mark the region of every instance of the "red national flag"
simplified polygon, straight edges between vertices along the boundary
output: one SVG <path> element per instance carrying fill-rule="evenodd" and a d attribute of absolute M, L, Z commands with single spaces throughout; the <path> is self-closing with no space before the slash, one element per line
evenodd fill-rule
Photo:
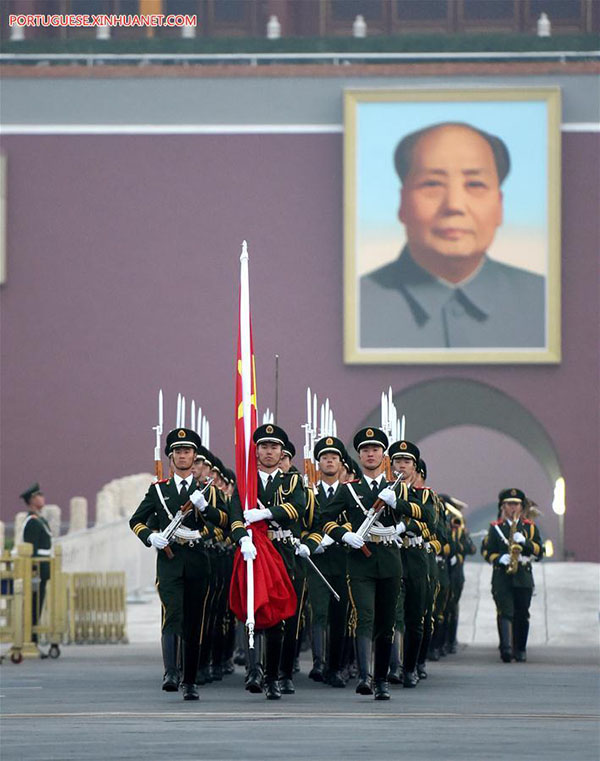
<path fill-rule="evenodd" d="M 235 426 L 235 450 L 237 485 L 242 510 L 257 507 L 257 479 L 256 448 L 252 436 L 257 426 L 256 379 L 249 297 L 248 258 L 245 241 L 241 258 L 241 271 L 239 305 L 239 322 L 236 375 Z M 257 557 L 252 563 L 254 582 L 254 608 L 255 628 L 260 629 L 268 628 L 294 615 L 297 603 L 296 594 L 282 559 L 266 535 L 267 526 L 265 521 L 252 524 L 252 538 L 257 550 Z M 235 557 L 229 597 L 230 608 L 240 620 L 246 621 L 248 617 L 247 594 L 247 578 L 248 568 L 238 547 Z"/>

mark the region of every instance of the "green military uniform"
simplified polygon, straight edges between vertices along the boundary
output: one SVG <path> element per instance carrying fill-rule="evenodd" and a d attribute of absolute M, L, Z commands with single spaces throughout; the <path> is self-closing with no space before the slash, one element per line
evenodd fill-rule
<path fill-rule="evenodd" d="M 404 605 L 405 632 L 404 637 L 404 663 L 405 686 L 415 672 L 421 645 L 428 602 L 429 578 L 429 562 L 426 544 L 430 537 L 430 529 L 434 529 L 435 511 L 432 492 L 427 488 L 421 489 L 409 488 L 408 501 L 414 511 L 420 513 L 418 518 L 412 518 L 405 522 L 406 530 L 403 537 L 402 558 L 404 573 L 403 577 L 405 594 Z"/>
<path fill-rule="evenodd" d="M 445 506 L 437 494 L 431 490 L 435 513 L 434 528 L 431 532 L 426 525 L 423 529 L 423 535 L 428 564 L 428 576 L 423 636 L 417 661 L 417 673 L 420 679 L 427 678 L 426 661 L 429 656 L 430 646 L 434 637 L 436 608 L 441 586 L 442 564 L 445 560 L 444 550 L 446 546 Z M 425 479 L 427 471 L 425 463 L 421 459 L 419 467 Z M 437 660 L 435 651 L 432 659 Z"/>
<path fill-rule="evenodd" d="M 50 527 L 45 518 L 36 511 L 30 510 L 24 521 L 22 530 L 23 542 L 31 544 L 33 548 L 32 558 L 41 558 L 46 559 L 38 563 L 38 570 L 34 574 L 32 594 L 32 642 L 38 642 L 38 635 L 36 630 L 43 608 L 47 583 L 50 577 L 50 565 L 49 561 L 52 551 L 52 535 Z M 28 504 L 32 497 L 42 493 L 37 482 L 19 496 Z"/>
<path fill-rule="evenodd" d="M 358 549 L 351 550 L 346 558 L 350 600 L 356 616 L 356 632 L 360 679 L 356 692 L 363 694 L 372 694 L 370 671 L 372 641 L 375 645 L 374 677 L 375 681 L 375 698 L 388 699 L 387 682 L 396 618 L 396 606 L 402 581 L 402 562 L 395 534 L 396 524 L 406 515 L 411 513 L 407 487 L 401 483 L 396 490 L 397 499 L 393 507 L 386 505 L 372 529 L 364 538 L 370 557 Z M 375 480 L 362 477 L 359 481 L 341 485 L 331 500 L 321 511 L 323 531 L 340 543 L 348 531 L 356 534 L 381 491 L 389 485 L 382 472 Z M 387 448 L 387 436 L 377 429 L 367 428 L 358 432 L 354 439 L 355 449 L 374 444 Z M 340 525 L 339 520 L 345 514 L 349 524 Z"/>
<path fill-rule="evenodd" d="M 164 551 L 157 552 L 156 584 L 162 607 L 162 633 L 163 659 L 165 663 L 165 681 L 162 687 L 168 691 L 176 690 L 176 637 L 183 638 L 183 679 L 185 699 L 197 699 L 195 687 L 202 630 L 210 588 L 210 564 L 201 535 L 208 530 L 206 521 L 218 526 L 227 526 L 228 515 L 216 506 L 217 497 L 215 488 L 211 486 L 203 516 L 191 509 L 182 526 L 198 533 L 198 537 L 188 540 L 176 537 L 170 545 L 171 557 Z M 129 520 L 131 529 L 146 546 L 151 546 L 150 537 L 155 526 L 162 532 L 198 486 L 192 475 L 183 478 L 174 476 L 151 485 L 141 503 Z M 172 449 L 179 446 L 197 448 L 201 442 L 195 431 L 181 428 L 170 432 L 167 437 L 166 454 L 171 454 Z"/>
<path fill-rule="evenodd" d="M 451 558 L 449 571 L 450 581 L 450 592 L 447 610 L 447 623 L 446 638 L 448 653 L 455 653 L 457 648 L 457 632 L 459 616 L 459 604 L 465 580 L 464 571 L 464 564 L 466 556 L 476 554 L 476 548 L 462 520 L 454 517 L 451 521 L 451 533 L 452 543 L 456 547 L 455 564 Z"/>
<path fill-rule="evenodd" d="M 267 535 L 280 555 L 292 582 L 296 582 L 297 570 L 293 527 L 297 530 L 306 510 L 306 502 L 302 480 L 297 472 L 285 474 L 279 469 L 268 474 L 259 470 L 257 478 L 257 497 L 259 514 L 265 509 L 270 516 L 257 518 L 267 522 Z M 264 666 L 263 668 L 262 637 L 256 638 L 254 652 L 249 652 L 250 659 L 245 688 L 251 692 L 263 691 L 263 671 L 265 692 L 268 699 L 280 699 L 279 679 L 284 633 L 284 621 L 264 631 Z M 230 526 L 233 539 L 237 542 L 245 533 L 244 520 L 252 517 L 252 507 L 244 517 L 238 493 L 236 488 L 231 499 Z M 256 429 L 253 435 L 253 443 L 273 442 L 284 446 L 288 440 L 286 432 L 276 425 L 266 424 Z"/>
<path fill-rule="evenodd" d="M 326 664 L 324 678 L 332 687 L 345 687 L 346 681 L 342 673 L 345 657 L 349 648 L 348 614 L 350 605 L 346 575 L 348 548 L 336 542 L 327 546 L 318 554 L 313 555 L 314 562 L 339 596 L 339 603 L 333 596 L 316 574 L 309 575 L 309 590 L 313 612 L 318 611 L 313 622 L 314 627 L 322 627 L 323 632 L 329 634 L 323 638 L 327 644 L 326 651 Z M 342 486 L 337 482 L 331 486 L 321 481 L 317 488 L 317 500 L 320 512 L 326 509 Z M 336 522 L 350 530 L 347 514 L 343 512 L 337 517 Z"/>
<path fill-rule="evenodd" d="M 499 648 L 502 660 L 508 663 L 513 657 L 520 662 L 526 660 L 526 647 L 529 629 L 529 610 L 534 584 L 531 562 L 543 558 L 543 546 L 539 531 L 534 523 L 525 519 L 518 518 L 516 526 L 510 520 L 501 518 L 491 524 L 482 547 L 482 553 L 487 562 L 493 565 L 492 580 L 492 593 L 497 611 L 500 642 Z M 521 548 L 516 573 L 509 573 L 510 568 L 506 558 L 511 556 L 511 544 L 510 540 L 511 528 L 514 528 L 513 537 L 513 544 L 517 544 L 514 535 L 518 533 L 524 537 L 524 541 L 518 543 Z M 516 499 L 524 503 L 525 495 L 518 488 L 500 491 L 499 502 Z"/>

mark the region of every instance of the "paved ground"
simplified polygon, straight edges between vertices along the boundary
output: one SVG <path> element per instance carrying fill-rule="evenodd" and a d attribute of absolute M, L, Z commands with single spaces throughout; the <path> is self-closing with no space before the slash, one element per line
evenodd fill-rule
<path fill-rule="evenodd" d="M 600 587 L 600 565 L 593 563 L 565 563 L 546 562 L 535 565 L 534 572 L 536 586 L 530 610 L 531 616 L 530 644 L 565 646 L 597 646 L 600 639 L 599 613 Z M 496 616 L 490 589 L 492 568 L 486 563 L 476 563 L 469 561 L 465 568 L 466 581 L 461 601 L 459 635 L 460 642 L 476 645 L 494 645 L 497 641 Z M 148 592 L 140 597 L 143 603 L 128 605 L 128 632 L 131 643 L 155 643 L 159 636 L 160 607 L 155 590 L 151 587 Z"/>
<path fill-rule="evenodd" d="M 307 680 L 306 657 L 296 681 L 297 693 L 275 703 L 243 692 L 241 670 L 220 683 L 202 688 L 199 703 L 184 703 L 180 694 L 165 694 L 159 689 L 161 668 L 158 644 L 141 644 L 97 646 L 75 645 L 63 647 L 60 659 L 25 661 L 18 666 L 6 661 L 0 668 L 2 707 L 1 761 L 84 761 L 112 759 L 222 760 L 239 759 L 332 759 L 385 761 L 393 759 L 467 761 L 493 760 L 597 761 L 600 750 L 598 735 L 598 657 L 595 648 L 570 648 L 533 645 L 528 664 L 500 664 L 495 647 L 463 646 L 459 653 L 430 666 L 430 678 L 413 691 L 394 687 L 392 700 L 384 704 L 356 695 L 351 687 L 338 691 Z"/>

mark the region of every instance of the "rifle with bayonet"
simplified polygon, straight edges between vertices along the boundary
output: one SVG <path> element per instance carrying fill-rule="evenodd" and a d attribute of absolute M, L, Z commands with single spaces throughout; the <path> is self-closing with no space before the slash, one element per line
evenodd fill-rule
<path fill-rule="evenodd" d="M 379 498 L 378 497 L 367 513 L 365 518 L 359 528 L 357 529 L 356 534 L 364 540 L 375 523 L 380 517 L 387 505 L 384 501 Z M 402 481 L 405 475 L 401 473 L 397 478 L 391 488 L 395 491 L 397 487 Z M 366 557 L 370 557 L 372 554 L 365 543 L 361 548 L 361 550 Z"/>
<path fill-rule="evenodd" d="M 159 390 L 158 411 L 158 421 L 157 425 L 153 427 L 156 436 L 154 454 L 155 470 L 155 474 L 158 481 L 163 480 L 163 467 L 161 453 L 161 436 L 163 432 L 163 394 L 162 389 Z"/>
<path fill-rule="evenodd" d="M 192 500 L 188 500 L 177 512 L 167 526 L 161 533 L 164 538 L 170 542 L 176 535 L 178 531 L 182 531 L 181 526 L 193 506 Z M 204 487 L 199 494 L 203 495 L 209 488 L 214 480 L 213 478 L 209 478 Z M 164 549 L 165 554 L 171 559 L 175 556 L 168 545 Z M 181 538 L 197 539 L 195 532 L 191 532 Z"/>

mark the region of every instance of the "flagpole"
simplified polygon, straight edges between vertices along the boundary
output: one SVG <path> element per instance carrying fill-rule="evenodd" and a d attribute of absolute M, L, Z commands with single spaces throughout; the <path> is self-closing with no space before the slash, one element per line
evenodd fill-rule
<path fill-rule="evenodd" d="M 251 449 L 252 425 L 251 419 L 252 411 L 252 360 L 250 328 L 249 271 L 249 261 L 247 243 L 244 239 L 242 246 L 242 251 L 240 259 L 240 341 L 242 388 L 242 401 L 244 428 L 245 473 L 244 483 L 246 484 L 243 509 L 249 509 L 248 498 L 248 486 L 249 458 Z M 253 560 L 247 558 L 247 616 L 246 625 L 249 648 L 254 648 L 255 610 L 254 589 L 254 577 Z M 248 534 L 252 540 L 252 531 L 248 528 Z"/>

